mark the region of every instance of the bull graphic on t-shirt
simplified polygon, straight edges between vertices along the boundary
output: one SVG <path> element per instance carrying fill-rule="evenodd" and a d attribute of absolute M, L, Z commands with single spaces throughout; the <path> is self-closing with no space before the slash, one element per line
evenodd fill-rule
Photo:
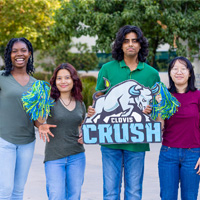
<path fill-rule="evenodd" d="M 145 108 L 148 104 L 149 105 L 152 100 L 152 96 L 156 94 L 159 90 L 159 85 L 157 85 L 152 89 L 145 87 L 134 80 L 128 80 L 120 83 L 111 88 L 110 89 L 110 84 L 108 80 L 104 78 L 104 79 L 106 83 L 106 89 L 101 91 L 102 92 L 109 90 L 106 94 L 99 97 L 95 96 L 99 93 L 97 92 L 93 95 L 93 99 L 95 102 L 94 106 L 95 108 L 96 113 L 91 117 L 86 119 L 86 123 L 97 123 L 99 119 L 101 121 L 102 119 L 104 123 L 108 123 L 109 119 L 112 117 L 121 117 L 122 119 L 126 119 L 127 117 L 132 116 L 135 118 L 135 121 L 141 121 L 142 116 L 143 114 L 148 121 L 148 116 L 146 115 L 142 112 Z"/>

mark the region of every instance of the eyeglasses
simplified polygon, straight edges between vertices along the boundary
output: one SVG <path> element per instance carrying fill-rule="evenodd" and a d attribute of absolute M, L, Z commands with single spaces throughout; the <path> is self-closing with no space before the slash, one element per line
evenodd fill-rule
<path fill-rule="evenodd" d="M 174 66 L 171 70 L 171 71 L 173 74 L 177 74 L 179 71 L 183 74 L 187 74 L 185 73 L 189 72 L 188 68 L 180 68 L 182 69 L 175 67 Z"/>

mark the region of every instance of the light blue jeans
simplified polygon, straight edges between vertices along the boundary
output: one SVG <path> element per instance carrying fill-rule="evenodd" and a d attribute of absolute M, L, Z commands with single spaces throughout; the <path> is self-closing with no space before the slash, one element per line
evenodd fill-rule
<path fill-rule="evenodd" d="M 49 200 L 80 200 L 81 194 L 81 187 L 83 183 L 84 179 L 85 165 L 85 153 L 83 152 L 84 153 L 79 153 L 74 155 L 68 156 L 64 158 L 45 162 L 46 185 L 47 193 Z"/>
<path fill-rule="evenodd" d="M 142 186 L 143 180 L 144 166 L 145 152 L 133 152 L 125 150 L 114 149 L 108 148 L 104 146 L 101 146 L 102 157 L 103 169 L 103 185 L 104 183 L 103 190 L 103 199 L 106 200 L 119 200 L 120 198 L 121 186 L 122 181 L 122 177 L 123 167 L 124 169 L 124 189 L 125 187 L 124 195 L 124 199 L 127 200 L 141 200 L 142 198 Z"/>
<path fill-rule="evenodd" d="M 197 200 L 198 192 L 200 177 L 197 173 L 196 175 L 197 170 L 194 169 L 197 162 L 200 156 L 200 148 L 183 149 L 181 148 L 173 148 L 165 146 L 162 146 L 160 152 L 159 160 L 158 165 L 159 170 L 160 188 L 160 195 L 162 200 L 177 200 L 178 196 L 178 191 L 179 183 L 180 181 L 181 193 L 181 199 L 184 200 Z"/>
<path fill-rule="evenodd" d="M 22 200 L 23 198 L 24 187 L 27 180 L 28 174 L 32 160 L 34 151 L 35 143 L 35 141 L 32 142 L 28 144 L 20 145 L 16 145 L 8 142 L 1 138 L 0 139 L 0 200 Z"/>

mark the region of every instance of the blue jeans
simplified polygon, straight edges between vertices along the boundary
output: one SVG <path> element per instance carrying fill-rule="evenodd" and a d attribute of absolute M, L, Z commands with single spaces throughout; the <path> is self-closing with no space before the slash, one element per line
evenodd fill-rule
<path fill-rule="evenodd" d="M 20 145 L 16 145 L 8 142 L 1 138 L 0 139 L 0 200 L 22 200 L 23 198 L 24 187 L 28 176 L 28 174 L 32 160 L 34 151 L 35 143 L 35 141 L 32 142 L 28 144 Z"/>
<path fill-rule="evenodd" d="M 160 187 L 161 193 L 160 191 L 160 196 L 162 200 L 177 200 L 179 183 L 180 181 L 181 193 L 181 199 L 184 200 L 196 200 L 198 195 L 198 192 L 200 177 L 197 173 L 196 175 L 197 170 L 194 169 L 197 162 L 200 156 L 200 148 L 183 149 L 181 148 L 173 148 L 165 146 L 162 146 L 160 152 L 159 160 L 158 165 L 159 171 Z"/>
<path fill-rule="evenodd" d="M 46 185 L 47 193 L 49 200 L 80 200 L 81 194 L 81 187 L 83 183 L 84 179 L 85 165 L 85 153 L 83 152 L 84 153 L 79 153 L 74 155 L 68 156 L 64 158 L 45 162 Z"/>
<path fill-rule="evenodd" d="M 125 187 L 124 195 L 124 199 L 127 200 L 141 200 L 142 198 L 142 187 L 144 168 L 144 164 L 145 152 L 133 152 L 125 150 L 115 149 L 108 148 L 102 145 L 101 150 L 102 154 L 103 174 L 103 185 L 104 183 L 103 190 L 103 199 L 106 200 L 119 200 L 120 198 L 121 186 L 122 181 L 122 177 L 123 167 L 124 169 L 124 189 Z"/>

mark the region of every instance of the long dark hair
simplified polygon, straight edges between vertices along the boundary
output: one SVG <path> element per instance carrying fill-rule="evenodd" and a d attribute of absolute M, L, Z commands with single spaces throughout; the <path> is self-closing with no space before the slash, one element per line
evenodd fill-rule
<path fill-rule="evenodd" d="M 124 53 L 122 49 L 122 45 L 124 41 L 126 33 L 127 34 L 133 32 L 137 34 L 137 39 L 140 44 L 141 48 L 138 54 L 138 60 L 142 62 L 145 62 L 148 55 L 148 42 L 146 38 L 144 37 L 142 32 L 140 28 L 135 26 L 127 25 L 119 29 L 118 33 L 116 34 L 116 38 L 112 47 L 112 56 L 115 60 L 120 61 L 124 59 Z"/>
<path fill-rule="evenodd" d="M 58 71 L 62 69 L 65 69 L 69 71 L 72 79 L 73 81 L 73 87 L 71 91 L 71 95 L 77 100 L 82 102 L 83 97 L 82 96 L 81 91 L 82 93 L 82 84 L 80 78 L 79 78 L 76 70 L 71 64 L 67 63 L 62 63 L 55 69 L 53 75 L 50 80 L 51 90 L 51 96 L 56 102 L 60 96 L 60 93 L 56 86 L 56 79 Z"/>
<path fill-rule="evenodd" d="M 29 52 L 31 52 L 31 56 L 29 57 L 26 69 L 27 74 L 32 75 L 33 75 L 33 74 L 35 70 L 33 64 L 34 60 L 33 55 L 33 48 L 31 42 L 25 38 L 21 37 L 23 38 L 12 38 L 8 43 L 5 50 L 4 57 L 5 67 L 5 71 L 2 75 L 8 76 L 8 74 L 9 76 L 12 70 L 12 65 L 11 56 L 12 48 L 14 44 L 14 43 L 18 42 L 22 42 L 26 44 Z"/>
<path fill-rule="evenodd" d="M 190 76 L 188 80 L 188 85 L 185 92 L 187 93 L 189 91 L 194 91 L 198 89 L 195 86 L 195 78 L 194 71 L 193 67 L 191 63 L 187 58 L 183 57 L 177 57 L 173 59 L 170 63 L 168 69 L 169 85 L 169 91 L 173 93 L 177 93 L 177 90 L 175 85 L 170 75 L 171 70 L 174 66 L 177 60 L 181 63 L 185 65 L 188 69 L 190 74 Z"/>

